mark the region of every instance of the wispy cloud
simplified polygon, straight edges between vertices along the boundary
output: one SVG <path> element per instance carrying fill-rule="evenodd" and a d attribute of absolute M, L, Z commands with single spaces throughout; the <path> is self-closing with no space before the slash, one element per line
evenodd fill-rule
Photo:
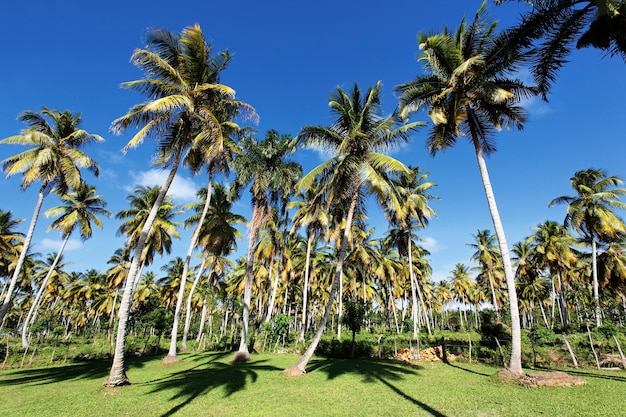
<path fill-rule="evenodd" d="M 36 243 L 35 247 L 37 251 L 45 252 L 50 251 L 58 252 L 59 251 L 63 241 L 61 240 L 47 239 L 47 238 Z M 67 243 L 64 249 L 64 252 L 69 252 L 79 250 L 83 248 L 83 244 L 80 240 L 70 239 Z"/>
<path fill-rule="evenodd" d="M 129 185 L 125 187 L 126 191 L 133 192 L 136 186 L 144 186 L 148 187 L 157 186 L 161 186 L 166 180 L 168 173 L 167 171 L 153 169 L 148 171 L 135 172 L 131 171 L 130 175 L 133 180 Z M 186 202 L 195 200 L 198 187 L 191 178 L 179 176 L 177 175 L 167 193 L 175 200 Z"/>

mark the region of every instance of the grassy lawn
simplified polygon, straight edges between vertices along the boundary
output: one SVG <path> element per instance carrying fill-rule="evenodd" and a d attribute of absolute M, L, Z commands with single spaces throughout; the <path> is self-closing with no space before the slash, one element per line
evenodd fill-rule
<path fill-rule="evenodd" d="M 575 371 L 588 382 L 583 386 L 564 388 L 560 387 L 524 388 L 518 385 L 496 383 L 492 377 L 499 369 L 479 364 L 458 364 L 426 363 L 421 366 L 413 366 L 387 361 L 314 359 L 305 377 L 289 378 L 282 375 L 281 370 L 297 361 L 297 357 L 289 355 L 254 355 L 251 362 L 244 364 L 230 364 L 231 353 L 190 353 L 181 355 L 181 363 L 174 365 L 162 365 L 159 358 L 133 358 L 128 360 L 128 375 L 133 385 L 106 390 L 101 385 L 109 371 L 110 361 L 93 361 L 46 368 L 0 370 L 1 416 L 310 416 L 608 416 L 626 416 L 626 374 L 622 372 Z"/>

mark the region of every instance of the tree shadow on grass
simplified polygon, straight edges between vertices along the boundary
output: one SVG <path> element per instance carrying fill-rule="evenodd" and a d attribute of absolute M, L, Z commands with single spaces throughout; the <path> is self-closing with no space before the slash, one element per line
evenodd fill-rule
<path fill-rule="evenodd" d="M 35 368 L 11 370 L 7 370 L 5 375 L 0 372 L 0 385 L 31 384 L 41 385 L 62 382 L 75 379 L 104 379 L 108 374 L 111 368 L 111 360 L 103 360 L 94 360 L 75 362 L 60 366 L 53 366 L 46 368 Z M 125 362 L 127 369 L 136 368 L 143 368 L 146 361 L 154 360 L 154 358 L 148 357 L 142 357 L 138 358 L 127 358 Z"/>
<path fill-rule="evenodd" d="M 266 360 L 243 363 L 226 363 L 218 361 L 219 357 L 214 357 L 210 360 L 202 362 L 191 368 L 172 373 L 158 380 L 145 383 L 145 385 L 155 385 L 149 393 L 154 393 L 164 390 L 174 391 L 175 393 L 169 400 L 178 403 L 160 417 L 166 417 L 175 414 L 193 401 L 199 396 L 219 388 L 223 388 L 225 398 L 245 388 L 249 379 L 252 384 L 257 381 L 259 371 L 279 371 L 280 368 L 264 364 Z"/>
<path fill-rule="evenodd" d="M 481 376 L 490 377 L 493 375 L 473 370 L 454 364 L 450 362 L 446 362 L 446 365 L 466 372 Z"/>
<path fill-rule="evenodd" d="M 411 396 L 394 385 L 391 381 L 398 381 L 411 376 L 419 376 L 419 371 L 422 367 L 418 366 L 386 361 L 370 360 L 360 360 L 337 359 L 333 360 L 319 360 L 311 362 L 310 372 L 323 372 L 327 374 L 329 379 L 333 379 L 341 375 L 350 373 L 362 376 L 362 380 L 367 383 L 380 382 L 400 397 L 412 403 L 433 416 L 438 417 L 446 417 L 443 413 Z"/>
<path fill-rule="evenodd" d="M 621 382 L 626 382 L 626 375 L 612 375 L 598 373 L 595 369 L 587 371 L 578 369 L 552 369 L 548 367 L 539 367 L 535 368 L 550 372 L 555 371 L 562 371 L 566 373 L 583 377 L 589 377 L 593 378 L 604 379 Z M 622 371 L 609 371 L 611 372 L 624 373 L 623 369 Z"/>

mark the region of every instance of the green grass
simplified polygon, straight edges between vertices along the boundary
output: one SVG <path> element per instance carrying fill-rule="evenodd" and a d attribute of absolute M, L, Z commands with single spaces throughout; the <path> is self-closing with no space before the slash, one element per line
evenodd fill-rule
<path fill-rule="evenodd" d="M 512 384 L 498 384 L 492 376 L 500 369 L 480 364 L 459 364 L 426 363 L 421 366 L 412 366 L 390 361 L 313 359 L 305 376 L 298 378 L 285 377 L 280 371 L 296 361 L 297 356 L 258 354 L 248 364 L 230 364 L 231 353 L 190 353 L 181 355 L 181 362 L 174 365 L 162 365 L 159 358 L 131 358 L 127 362 L 131 386 L 104 389 L 101 385 L 109 371 L 110 361 L 90 361 L 45 368 L 8 369 L 0 371 L 0 416 L 291 416 L 616 416 L 626 416 L 626 404 L 623 398 L 626 387 L 626 376 L 624 372 L 575 371 L 587 381 L 587 385 L 568 388 L 556 387 L 531 389 Z"/>

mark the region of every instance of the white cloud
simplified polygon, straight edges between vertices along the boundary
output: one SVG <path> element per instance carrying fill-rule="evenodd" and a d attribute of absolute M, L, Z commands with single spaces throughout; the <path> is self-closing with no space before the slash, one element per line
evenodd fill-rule
<path fill-rule="evenodd" d="M 43 252 L 50 251 L 58 252 L 62 244 L 62 240 L 44 239 L 36 244 L 36 250 Z M 80 240 L 70 239 L 67 243 L 64 249 L 64 252 L 68 252 L 83 249 L 83 244 Z"/>
<path fill-rule="evenodd" d="M 157 186 L 161 186 L 165 181 L 169 172 L 167 171 L 154 169 L 149 171 L 135 172 L 131 171 L 130 176 L 134 179 L 129 185 L 125 187 L 126 191 L 133 192 L 136 186 L 142 186 L 148 187 Z M 177 175 L 169 188 L 168 193 L 174 200 L 185 201 L 193 201 L 195 200 L 198 187 L 191 178 L 188 178 Z"/>
<path fill-rule="evenodd" d="M 440 249 L 438 241 L 433 238 L 429 237 L 425 237 L 420 243 L 421 246 L 432 254 L 437 253 Z"/>

